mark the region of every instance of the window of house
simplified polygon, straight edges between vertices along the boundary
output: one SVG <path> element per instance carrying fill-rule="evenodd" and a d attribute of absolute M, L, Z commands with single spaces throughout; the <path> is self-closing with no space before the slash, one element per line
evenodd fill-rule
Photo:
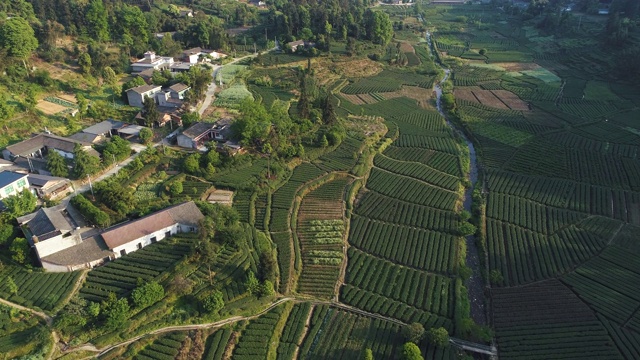
<path fill-rule="evenodd" d="M 157 238 L 155 236 L 150 239 L 151 243 L 156 243 L 157 242 Z"/>
<path fill-rule="evenodd" d="M 165 237 L 170 237 L 171 235 L 171 231 L 167 231 L 165 234 Z"/>
<path fill-rule="evenodd" d="M 125 256 L 126 254 L 126 250 L 124 249 L 120 251 L 121 256 Z"/>
<path fill-rule="evenodd" d="M 142 243 L 138 243 L 137 246 L 138 249 L 142 249 Z"/>
<path fill-rule="evenodd" d="M 5 188 L 5 193 L 6 195 L 10 195 L 14 190 L 13 185 L 10 185 Z"/>
<path fill-rule="evenodd" d="M 20 179 L 17 183 L 17 184 L 19 187 L 23 187 L 26 186 L 26 180 L 24 179 Z"/>

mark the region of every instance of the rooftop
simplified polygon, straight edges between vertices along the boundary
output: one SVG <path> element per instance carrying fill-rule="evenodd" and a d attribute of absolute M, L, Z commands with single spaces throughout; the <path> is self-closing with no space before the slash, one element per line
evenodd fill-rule
<path fill-rule="evenodd" d="M 29 176 L 26 174 L 9 171 L 3 171 L 1 172 L 0 173 L 0 188 L 4 188 L 4 187 L 13 183 L 20 179 Z"/>
<path fill-rule="evenodd" d="M 214 128 L 215 124 L 211 123 L 201 122 L 197 122 L 183 132 L 183 135 L 188 136 L 186 137 L 194 138 L 199 136 L 206 132 L 210 131 Z"/>
<path fill-rule="evenodd" d="M 144 85 L 140 86 L 128 89 L 127 92 L 132 91 L 137 92 L 135 93 L 143 94 L 152 90 L 156 90 L 159 91 L 161 90 L 161 86 L 155 85 Z"/>
<path fill-rule="evenodd" d="M 111 249 L 122 245 L 176 224 L 180 224 L 193 226 L 197 226 L 199 221 L 204 217 L 193 201 L 170 207 L 139 219 L 116 226 L 102 233 L 102 236 L 107 246 Z"/>
<path fill-rule="evenodd" d="M 56 149 L 70 153 L 72 153 L 76 144 L 83 146 L 91 146 L 91 143 L 74 139 L 61 137 L 50 134 L 39 134 L 31 138 L 9 146 L 6 149 L 16 156 L 25 156 L 30 155 L 43 148 L 47 147 Z M 95 150 L 88 152 L 96 157 L 98 154 Z"/>
<path fill-rule="evenodd" d="M 178 83 L 169 87 L 169 89 L 175 92 L 181 92 L 189 89 L 191 88 L 187 85 L 182 83 Z"/>
<path fill-rule="evenodd" d="M 100 135 L 107 133 L 114 129 L 118 129 L 122 127 L 127 124 L 122 122 L 110 119 L 93 125 L 82 130 L 83 133 L 91 134 Z"/>
<path fill-rule="evenodd" d="M 42 261 L 65 266 L 66 265 L 77 265 L 91 262 L 109 257 L 112 253 L 102 239 L 98 236 L 94 236 L 83 240 L 81 243 L 45 257 L 40 260 Z"/>
<path fill-rule="evenodd" d="M 60 234 L 72 231 L 77 226 L 68 215 L 65 215 L 67 204 L 61 204 L 50 208 L 42 208 L 34 213 L 17 218 L 19 224 L 25 224 L 31 235 L 38 237 L 38 241 L 43 241 Z"/>
<path fill-rule="evenodd" d="M 69 180 L 65 178 L 52 176 L 36 174 L 28 174 L 28 178 L 30 185 L 38 187 L 46 187 L 51 185 L 62 181 L 66 182 Z"/>

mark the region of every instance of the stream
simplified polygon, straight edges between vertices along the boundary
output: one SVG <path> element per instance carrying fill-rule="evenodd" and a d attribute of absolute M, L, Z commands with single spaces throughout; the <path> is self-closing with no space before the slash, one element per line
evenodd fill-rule
<path fill-rule="evenodd" d="M 467 248 L 466 263 L 472 270 L 472 274 L 465 284 L 467 289 L 470 302 L 470 314 L 472 319 L 479 325 L 487 325 L 485 306 L 484 285 L 481 275 L 481 265 L 475 235 L 471 235 L 466 237 Z M 444 67 L 438 60 L 434 62 L 443 69 L 445 74 L 442 80 L 434 85 L 434 90 L 436 94 L 436 104 L 438 112 L 445 118 L 446 122 L 465 142 L 469 149 L 470 165 L 469 179 L 472 186 L 466 189 L 463 205 L 464 209 L 471 212 L 473 190 L 478 178 L 478 169 L 475 149 L 473 144 L 466 136 L 463 131 L 457 128 L 454 124 L 450 122 L 442 107 L 442 96 L 443 92 L 442 87 L 451 74 L 451 70 Z M 426 35 L 426 40 L 433 57 L 435 55 L 435 49 L 432 43 L 431 35 L 427 30 Z"/>

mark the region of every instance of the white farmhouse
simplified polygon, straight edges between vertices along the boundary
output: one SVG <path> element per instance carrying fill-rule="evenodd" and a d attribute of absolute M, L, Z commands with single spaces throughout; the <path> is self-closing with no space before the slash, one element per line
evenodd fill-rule
<path fill-rule="evenodd" d="M 156 94 L 162 92 L 162 87 L 155 85 L 143 85 L 126 90 L 129 105 L 134 106 L 140 108 L 144 108 L 144 99 L 148 97 L 155 100 Z"/>
<path fill-rule="evenodd" d="M 170 207 L 142 218 L 114 227 L 102 233 L 102 237 L 108 247 L 114 254 L 115 258 L 120 257 L 175 234 L 183 232 L 196 232 L 199 222 L 204 217 L 194 202 L 191 201 Z"/>
<path fill-rule="evenodd" d="M 160 70 L 167 69 L 174 63 L 174 59 L 172 57 L 168 57 L 156 56 L 155 52 L 148 51 L 144 53 L 144 58 L 137 61 L 131 64 L 132 69 L 132 73 L 139 73 L 145 70 L 151 69 L 156 70 Z"/>
<path fill-rule="evenodd" d="M 19 193 L 23 190 L 29 188 L 28 175 L 26 174 L 9 171 L 2 171 L 0 174 L 0 199 L 15 195 Z"/>

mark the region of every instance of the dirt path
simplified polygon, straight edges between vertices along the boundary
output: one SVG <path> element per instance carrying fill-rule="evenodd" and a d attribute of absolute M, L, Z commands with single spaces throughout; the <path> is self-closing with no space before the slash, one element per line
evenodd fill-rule
<path fill-rule="evenodd" d="M 128 345 L 150 335 L 154 335 L 177 331 L 186 331 L 193 330 L 217 328 L 233 323 L 244 320 L 251 320 L 263 315 L 272 309 L 285 302 L 290 301 L 295 301 L 295 298 L 286 297 L 280 299 L 261 311 L 251 316 L 235 316 L 217 322 L 201 324 L 171 326 L 154 330 L 148 333 L 137 336 L 122 342 L 111 345 L 100 349 L 91 344 L 85 344 L 63 351 L 62 354 L 80 351 L 89 351 L 99 353 L 95 356 L 101 356 L 119 347 Z M 93 356 L 88 358 L 93 358 Z"/>
<path fill-rule="evenodd" d="M 19 309 L 19 310 L 29 312 L 45 320 L 47 326 L 52 326 L 53 318 L 46 314 L 14 303 L 7 300 L 3 299 L 0 298 L 0 303 L 1 303 L 8 306 Z"/>

